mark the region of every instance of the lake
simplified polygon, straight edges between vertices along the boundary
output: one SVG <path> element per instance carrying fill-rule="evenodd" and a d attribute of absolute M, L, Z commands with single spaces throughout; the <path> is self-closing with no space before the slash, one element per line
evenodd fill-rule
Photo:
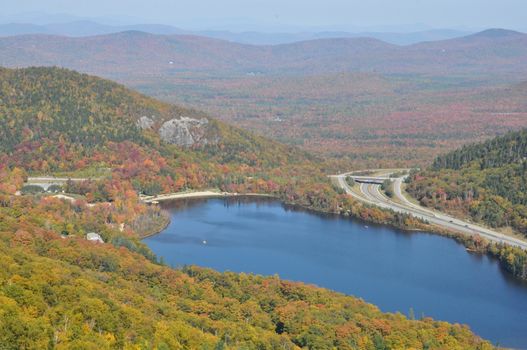
<path fill-rule="evenodd" d="M 286 206 L 274 200 L 253 198 L 203 199 L 181 200 L 163 204 L 164 208 L 171 212 L 172 223 L 161 233 L 143 240 L 154 252 L 172 266 L 195 265 L 213 268 L 220 271 L 231 271 L 270 275 L 278 274 L 281 278 L 309 283 L 359 297 L 378 306 L 385 312 L 400 312 L 408 315 L 411 308 L 417 317 L 424 315 L 440 320 L 467 324 L 479 335 L 503 346 L 527 349 L 527 285 L 513 279 L 501 269 L 497 261 L 489 257 L 467 253 L 464 247 L 451 239 L 425 233 L 411 233 L 384 226 L 378 226 L 344 217 L 322 215 Z"/>

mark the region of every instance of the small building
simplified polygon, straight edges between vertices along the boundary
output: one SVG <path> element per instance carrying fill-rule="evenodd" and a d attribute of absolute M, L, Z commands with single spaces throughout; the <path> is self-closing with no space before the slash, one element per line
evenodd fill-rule
<path fill-rule="evenodd" d="M 92 232 L 86 235 L 86 240 L 94 242 L 103 243 L 104 243 L 104 241 L 100 235 L 96 233 Z"/>

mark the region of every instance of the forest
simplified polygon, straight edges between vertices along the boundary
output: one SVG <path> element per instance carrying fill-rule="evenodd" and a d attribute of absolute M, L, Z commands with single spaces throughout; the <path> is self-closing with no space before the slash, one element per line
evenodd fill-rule
<path fill-rule="evenodd" d="M 187 190 L 213 188 L 229 191 L 273 194 L 286 202 L 318 210 L 357 216 L 371 221 L 418 226 L 422 224 L 409 217 L 361 205 L 336 190 L 324 173 L 325 163 L 301 151 L 209 119 L 216 143 L 187 148 L 163 142 L 153 130 L 142 130 L 135 124 L 141 115 L 202 115 L 198 112 L 165 104 L 133 92 L 115 83 L 59 68 L 30 68 L 15 70 L 0 69 L 0 257 L 0 343 L 3 349 L 288 349 L 493 349 L 492 345 L 473 334 L 467 327 L 423 318 L 418 320 L 399 314 L 387 314 L 358 299 L 311 286 L 284 281 L 278 278 L 218 272 L 194 267 L 175 270 L 166 266 L 139 239 L 157 231 L 166 223 L 166 215 L 157 207 L 144 204 L 138 195 Z M 64 186 L 44 193 L 23 186 L 29 175 L 55 175 L 74 177 L 89 174 L 90 178 L 79 182 L 68 181 Z M 93 243 L 84 238 L 94 231 L 105 243 Z M 54 194 L 62 189 L 74 200 L 67 200 Z"/>

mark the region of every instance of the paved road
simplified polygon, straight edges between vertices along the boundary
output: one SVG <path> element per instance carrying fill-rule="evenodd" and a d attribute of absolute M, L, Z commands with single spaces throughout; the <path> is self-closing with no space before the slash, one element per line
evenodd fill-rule
<path fill-rule="evenodd" d="M 77 178 L 57 177 L 28 177 L 27 183 L 32 183 L 39 182 L 37 183 L 50 182 L 66 182 L 70 181 L 79 182 L 91 180 L 88 178 Z"/>
<path fill-rule="evenodd" d="M 386 209 L 390 209 L 396 212 L 408 214 L 420 219 L 428 221 L 431 224 L 454 231 L 469 235 L 479 235 L 491 241 L 499 243 L 503 243 L 522 248 L 527 250 L 527 242 L 513 237 L 508 236 L 492 230 L 470 223 L 418 205 L 411 202 L 403 195 L 401 187 L 404 180 L 404 177 L 394 179 L 394 191 L 397 201 L 395 201 L 381 192 L 380 185 L 376 184 L 363 183 L 359 185 L 359 190 L 355 191 L 347 184 L 345 179 L 348 174 L 344 174 L 334 176 L 339 186 L 348 194 L 363 202 Z"/>

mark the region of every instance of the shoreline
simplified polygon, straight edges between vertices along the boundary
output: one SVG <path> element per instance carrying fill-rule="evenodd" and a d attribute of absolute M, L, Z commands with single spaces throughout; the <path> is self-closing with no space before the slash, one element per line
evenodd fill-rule
<path fill-rule="evenodd" d="M 157 229 L 152 232 L 145 235 L 140 236 L 138 240 L 142 241 L 147 238 L 160 234 L 162 232 L 167 229 L 171 222 L 171 220 L 169 216 L 167 220 L 159 229 Z"/>
<path fill-rule="evenodd" d="M 217 198 L 240 197 L 259 197 L 272 198 L 279 199 L 279 197 L 272 195 L 268 194 L 252 193 L 241 193 L 219 192 L 212 191 L 207 191 L 185 192 L 164 194 L 156 196 L 141 197 L 141 199 L 144 203 L 151 204 L 155 204 L 159 202 L 182 199 L 193 198 Z"/>

